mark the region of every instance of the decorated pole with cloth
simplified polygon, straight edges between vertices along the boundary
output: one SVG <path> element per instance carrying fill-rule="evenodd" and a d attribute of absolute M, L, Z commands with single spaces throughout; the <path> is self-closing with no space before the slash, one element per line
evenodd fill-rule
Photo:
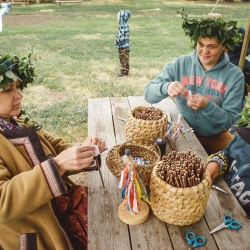
<path fill-rule="evenodd" d="M 131 157 L 129 149 L 126 149 L 125 152 L 125 160 L 124 158 L 125 167 L 121 174 L 121 180 L 120 178 L 119 188 L 123 191 L 121 191 L 123 202 L 119 205 L 118 212 L 119 218 L 125 223 L 130 225 L 134 225 L 142 223 L 148 218 L 149 212 L 149 207 L 146 203 L 150 204 L 147 192 L 142 179 L 141 175 L 136 166 L 136 165 Z"/>
<path fill-rule="evenodd" d="M 182 114 L 179 114 L 177 123 L 175 122 L 169 122 L 168 131 L 167 129 L 166 136 L 168 135 L 173 139 L 175 140 L 175 144 L 176 142 L 176 141 L 181 139 L 181 138 L 185 137 L 187 133 L 193 132 L 193 130 L 194 129 L 190 128 L 186 130 L 184 125 L 180 123 L 181 115 Z"/>

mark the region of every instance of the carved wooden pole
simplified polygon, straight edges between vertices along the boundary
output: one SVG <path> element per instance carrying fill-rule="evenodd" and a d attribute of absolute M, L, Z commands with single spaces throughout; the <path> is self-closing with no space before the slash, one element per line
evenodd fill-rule
<path fill-rule="evenodd" d="M 249 13 L 248 21 L 245 34 L 243 43 L 241 53 L 239 62 L 238 67 L 242 70 L 243 70 L 246 54 L 250 38 L 250 15 Z"/>

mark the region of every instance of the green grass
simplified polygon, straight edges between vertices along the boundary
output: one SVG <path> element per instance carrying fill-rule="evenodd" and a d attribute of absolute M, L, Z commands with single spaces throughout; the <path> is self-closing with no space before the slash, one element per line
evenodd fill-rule
<path fill-rule="evenodd" d="M 118 2 L 83 1 L 83 6 L 73 5 L 64 5 L 57 7 L 54 3 L 44 4 L 32 4 L 24 8 L 17 6 L 12 7 L 8 15 L 3 17 L 3 31 L 0 35 L 1 39 L 1 53 L 22 56 L 26 55 L 31 47 L 34 46 L 35 54 L 38 59 L 36 69 L 36 80 L 34 85 L 24 91 L 25 95 L 23 102 L 26 110 L 38 122 L 42 124 L 44 128 L 58 135 L 63 136 L 69 141 L 83 140 L 87 133 L 87 100 L 94 97 L 143 95 L 143 90 L 146 83 L 156 76 L 165 65 L 174 58 L 191 51 L 190 42 L 181 28 L 182 20 L 175 12 L 183 6 L 186 13 L 195 16 L 207 15 L 211 11 L 215 2 L 190 2 L 126 0 Z M 122 9 L 130 9 L 131 17 L 129 21 L 131 50 L 130 57 L 130 78 L 116 80 L 115 76 L 119 71 L 119 63 L 117 50 L 114 44 L 117 28 L 117 12 Z M 225 20 L 238 20 L 238 25 L 246 27 L 249 13 L 250 3 L 235 2 L 230 4 L 220 3 L 216 6 L 214 12 L 223 14 Z"/>

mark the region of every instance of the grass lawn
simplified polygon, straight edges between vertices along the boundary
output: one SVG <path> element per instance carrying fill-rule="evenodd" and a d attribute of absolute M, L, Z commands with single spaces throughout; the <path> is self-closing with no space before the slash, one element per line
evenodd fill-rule
<path fill-rule="evenodd" d="M 1 53 L 21 56 L 25 56 L 33 45 L 37 60 L 35 84 L 26 90 L 23 105 L 26 111 L 47 129 L 55 134 L 62 136 L 69 142 L 83 140 L 87 134 L 87 102 L 89 98 L 98 97 L 138 95 L 142 95 L 145 84 L 157 75 L 167 62 L 178 56 L 191 52 L 190 42 L 181 27 L 182 18 L 175 13 L 183 6 L 186 13 L 196 17 L 208 14 L 213 8 L 216 1 L 206 2 L 167 1 L 157 0 L 148 1 L 136 0 L 129 0 L 121 1 L 117 0 L 112 2 L 84 1 L 81 6 L 72 4 L 68 5 L 57 6 L 53 3 L 45 4 L 32 4 L 26 7 L 16 6 L 12 7 L 8 14 L 3 17 L 3 31 L 0 35 L 1 41 Z M 131 17 L 129 21 L 131 49 L 130 56 L 130 77 L 116 80 L 115 75 L 119 72 L 119 63 L 117 49 L 114 44 L 118 24 L 116 18 L 117 12 L 122 9 L 130 9 Z M 235 2 L 228 4 L 219 2 L 214 11 L 222 14 L 226 21 L 237 20 L 239 26 L 246 27 L 250 8 L 250 3 Z"/>

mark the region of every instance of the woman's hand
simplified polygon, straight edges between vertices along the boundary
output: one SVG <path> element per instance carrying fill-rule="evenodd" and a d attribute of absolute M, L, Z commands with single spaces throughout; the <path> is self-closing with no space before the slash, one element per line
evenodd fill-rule
<path fill-rule="evenodd" d="M 203 96 L 199 94 L 191 94 L 193 95 L 189 95 L 185 98 L 187 98 L 187 106 L 188 106 L 193 109 L 195 110 L 204 108 L 207 104 L 208 103 L 208 99 Z"/>
<path fill-rule="evenodd" d="M 219 167 L 220 167 L 218 162 L 210 162 L 209 164 L 208 162 L 207 168 L 210 172 L 211 177 L 212 181 L 219 175 Z"/>
<path fill-rule="evenodd" d="M 180 82 L 176 81 L 175 82 L 171 82 L 168 86 L 167 92 L 169 96 L 174 97 L 179 96 L 177 95 L 182 95 L 186 96 L 188 95 L 188 91 Z"/>
<path fill-rule="evenodd" d="M 94 133 L 90 133 L 90 134 L 83 143 L 83 145 L 97 145 L 100 153 L 105 149 L 105 140 L 101 138 L 101 137 Z"/>
<path fill-rule="evenodd" d="M 69 170 L 71 171 L 75 171 L 80 170 L 89 166 L 93 160 L 95 158 L 93 158 L 95 147 L 92 145 L 79 145 L 81 146 L 77 146 L 70 148 L 69 148 L 61 152 L 58 156 L 54 157 L 54 160 L 57 166 L 59 172 L 61 176 L 67 171 Z"/>

